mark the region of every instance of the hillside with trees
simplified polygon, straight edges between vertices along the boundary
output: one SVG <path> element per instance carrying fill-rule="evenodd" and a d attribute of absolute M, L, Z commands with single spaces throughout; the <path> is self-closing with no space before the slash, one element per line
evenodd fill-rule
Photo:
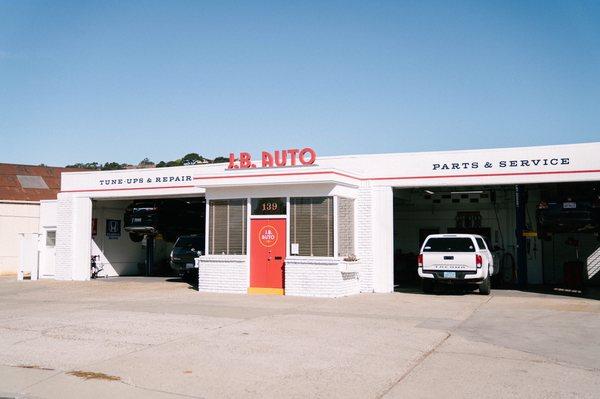
<path fill-rule="evenodd" d="M 183 166 L 203 164 L 221 163 L 225 163 L 230 160 L 226 157 L 217 157 L 213 159 L 206 158 L 196 153 L 189 153 L 179 159 L 168 161 L 160 161 L 156 164 L 148 158 L 145 158 L 136 165 L 132 164 L 113 162 L 109 162 L 101 163 L 97 162 L 77 163 L 65 166 L 68 168 L 73 168 L 95 170 L 115 170 L 139 168 L 157 168 L 179 166 Z"/>

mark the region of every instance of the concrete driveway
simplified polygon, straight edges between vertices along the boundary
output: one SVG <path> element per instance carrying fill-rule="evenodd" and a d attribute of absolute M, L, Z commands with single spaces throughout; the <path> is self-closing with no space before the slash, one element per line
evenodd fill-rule
<path fill-rule="evenodd" d="M 252 397 L 426 398 L 569 397 L 600 398 L 600 301 L 511 291 L 495 291 L 489 298 L 475 294 L 426 296 L 419 293 L 367 294 L 337 299 L 325 299 L 215 294 L 200 294 L 180 281 L 152 278 L 123 278 L 90 282 L 18 281 L 0 277 L 0 397 L 51 398 L 108 397 L 113 398 Z"/>

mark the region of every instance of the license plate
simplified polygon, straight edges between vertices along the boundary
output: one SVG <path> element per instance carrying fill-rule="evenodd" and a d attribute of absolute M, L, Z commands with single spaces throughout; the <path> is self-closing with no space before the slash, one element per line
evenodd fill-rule
<path fill-rule="evenodd" d="M 187 263 L 186 265 L 186 269 L 194 268 L 195 266 L 195 264 L 193 263 Z"/>
<path fill-rule="evenodd" d="M 456 272 L 444 272 L 443 275 L 444 278 L 452 279 L 456 278 Z"/>
<path fill-rule="evenodd" d="M 132 219 L 133 223 L 137 223 L 141 222 L 141 218 L 134 218 Z"/>
<path fill-rule="evenodd" d="M 577 207 L 577 206 L 576 202 L 564 202 L 563 205 L 563 209 L 576 209 Z"/>

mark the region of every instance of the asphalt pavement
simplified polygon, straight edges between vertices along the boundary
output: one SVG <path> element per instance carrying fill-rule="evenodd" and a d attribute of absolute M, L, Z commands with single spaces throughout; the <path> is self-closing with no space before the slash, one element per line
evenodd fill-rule
<path fill-rule="evenodd" d="M 389 294 L 365 294 L 335 299 L 198 293 L 194 288 L 176 279 L 154 278 L 119 278 L 87 282 L 19 281 L 10 277 L 0 277 L 0 397 L 37 398 L 219 398 L 223 397 L 424 398 L 511 398 L 600 398 L 600 301 L 565 296 L 495 290 L 490 297 L 471 293 L 442 293 L 427 296 L 417 292 L 400 292 Z"/>

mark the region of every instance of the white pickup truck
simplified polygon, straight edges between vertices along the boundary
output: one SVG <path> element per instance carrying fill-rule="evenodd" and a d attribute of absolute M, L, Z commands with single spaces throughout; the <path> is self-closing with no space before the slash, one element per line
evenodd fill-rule
<path fill-rule="evenodd" d="M 422 280 L 422 286 L 425 293 L 433 293 L 436 283 L 463 284 L 478 285 L 480 294 L 489 295 L 491 288 L 490 278 L 494 273 L 494 264 L 493 257 L 482 236 L 467 234 L 436 234 L 428 236 L 425 240 L 418 256 L 418 273 Z"/>

